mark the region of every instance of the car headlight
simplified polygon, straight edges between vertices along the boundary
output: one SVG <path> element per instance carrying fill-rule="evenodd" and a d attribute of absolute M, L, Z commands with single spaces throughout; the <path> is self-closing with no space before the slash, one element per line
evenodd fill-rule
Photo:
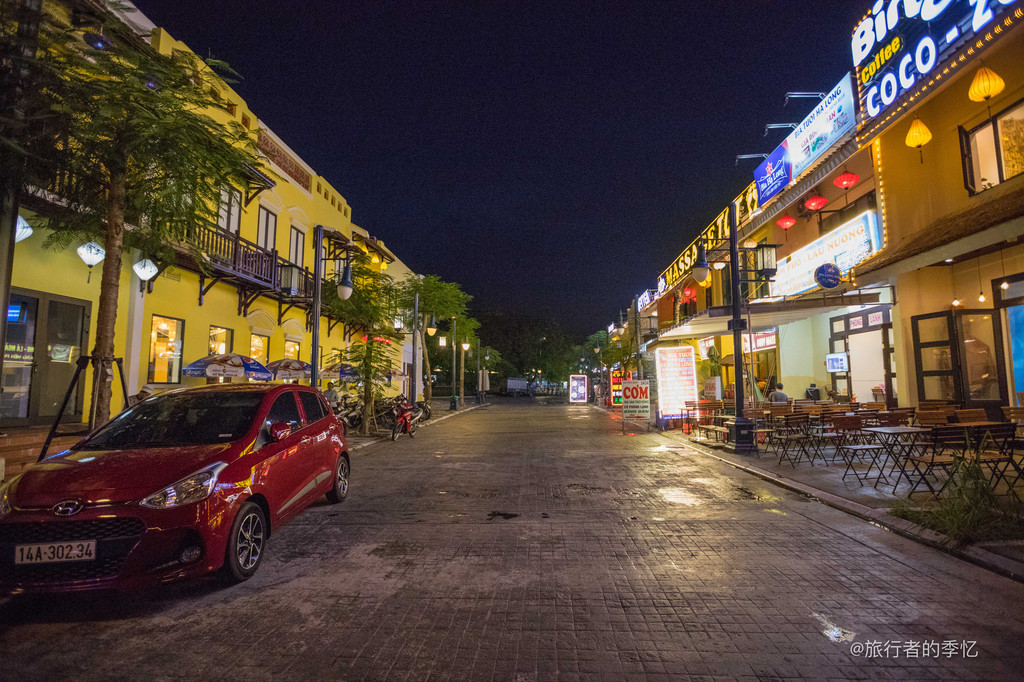
<path fill-rule="evenodd" d="M 10 491 L 12 480 L 7 483 L 0 485 L 0 518 L 2 518 L 12 512 L 12 506 L 10 502 L 10 498 L 9 489 Z"/>
<path fill-rule="evenodd" d="M 164 509 L 177 507 L 201 501 L 209 497 L 215 489 L 218 477 L 227 464 L 223 462 L 218 462 L 188 476 L 173 484 L 145 498 L 140 504 L 145 507 L 155 509 Z"/>

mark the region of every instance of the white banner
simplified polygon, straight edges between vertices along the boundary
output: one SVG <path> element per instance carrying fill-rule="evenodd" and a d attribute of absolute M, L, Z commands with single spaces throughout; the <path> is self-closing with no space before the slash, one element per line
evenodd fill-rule
<path fill-rule="evenodd" d="M 650 419 L 650 383 L 647 379 L 642 381 L 623 381 L 623 400 L 622 404 L 623 414 L 623 419 L 640 419 L 646 421 Z"/>

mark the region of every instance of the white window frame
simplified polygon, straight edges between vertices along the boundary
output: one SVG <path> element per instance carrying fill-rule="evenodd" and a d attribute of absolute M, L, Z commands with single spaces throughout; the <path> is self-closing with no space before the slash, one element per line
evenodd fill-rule
<path fill-rule="evenodd" d="M 240 227 L 241 201 L 241 193 L 238 189 L 228 186 L 224 186 L 221 190 L 221 199 L 219 208 L 218 223 L 218 227 L 223 230 L 234 234 L 238 234 Z"/>
<path fill-rule="evenodd" d="M 276 240 L 277 214 L 271 211 L 267 207 L 260 205 L 259 210 L 257 240 L 257 245 L 269 251 L 276 250 Z"/>

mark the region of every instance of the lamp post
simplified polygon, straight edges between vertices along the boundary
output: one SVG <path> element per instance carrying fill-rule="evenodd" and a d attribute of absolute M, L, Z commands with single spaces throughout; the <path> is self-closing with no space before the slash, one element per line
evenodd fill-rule
<path fill-rule="evenodd" d="M 468 336 L 461 346 L 462 351 L 461 356 L 460 390 L 459 403 L 461 407 L 465 405 L 464 397 L 465 389 L 465 355 L 470 347 Z"/>
<path fill-rule="evenodd" d="M 337 255 L 337 245 L 333 245 L 330 253 L 325 253 L 321 257 L 325 229 L 323 225 L 319 224 L 314 227 L 313 245 L 315 254 L 313 268 L 313 289 L 311 310 L 312 324 L 311 336 L 312 344 L 311 355 L 310 386 L 318 387 L 319 379 L 320 321 L 322 307 L 321 303 L 323 271 L 323 264 L 327 261 L 341 260 Z M 337 286 L 338 297 L 343 300 L 347 300 L 351 295 L 354 289 L 352 271 L 348 249 L 345 250 L 346 262 L 342 277 Z"/>
<path fill-rule="evenodd" d="M 452 362 L 450 410 L 458 410 L 459 406 L 458 398 L 456 394 L 456 387 L 455 380 L 457 367 L 456 350 L 457 345 L 456 340 L 457 320 L 453 315 L 452 332 Z"/>
<path fill-rule="evenodd" d="M 476 404 L 482 404 L 482 399 L 481 395 L 482 389 L 482 385 L 480 369 L 481 364 L 480 347 L 480 340 L 478 337 L 477 342 L 477 368 L 476 375 L 477 379 Z"/>
<path fill-rule="evenodd" d="M 741 276 L 738 243 L 738 206 L 735 201 L 729 204 L 729 219 L 730 227 L 729 238 L 730 260 L 730 281 L 732 304 L 732 318 L 727 326 L 733 333 L 733 346 L 740 361 L 734 364 L 735 382 L 734 396 L 735 400 L 735 415 L 733 420 L 726 423 L 734 450 L 738 452 L 750 452 L 756 448 L 754 441 L 753 424 L 744 414 L 744 405 L 745 401 L 742 353 L 742 334 L 746 327 L 746 320 L 743 319 L 740 280 Z"/>
<path fill-rule="evenodd" d="M 412 358 L 411 399 L 411 403 L 416 403 L 418 399 L 417 388 L 419 371 L 417 365 L 417 358 L 419 342 L 419 319 L 418 308 L 419 296 L 417 291 L 414 296 L 414 302 L 413 325 L 412 335 L 413 339 Z"/>

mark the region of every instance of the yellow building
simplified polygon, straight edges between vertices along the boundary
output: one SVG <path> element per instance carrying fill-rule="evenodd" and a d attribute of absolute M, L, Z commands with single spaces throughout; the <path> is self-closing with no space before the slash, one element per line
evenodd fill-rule
<path fill-rule="evenodd" d="M 223 190 L 218 225 L 202 229 L 198 242 L 201 255 L 179 247 L 174 264 L 157 263 L 158 275 L 144 268 L 147 253 L 124 253 L 117 313 L 115 356 L 123 359 L 126 390 L 130 396 L 146 383 L 162 390 L 205 383 L 207 379 L 182 376 L 184 366 L 207 355 L 233 352 L 265 363 L 290 357 L 308 362 L 313 358 L 311 309 L 316 226 L 324 226 L 326 252 L 364 250 L 399 279 L 409 272 L 383 244 L 352 222 L 352 209 L 342 194 L 257 118 L 240 96 L 221 81 L 210 84 L 227 104 L 227 113 L 253 134 L 273 176 L 253 172 L 249 187 Z M 75 372 L 77 358 L 90 353 L 94 340 L 100 281 L 99 268 L 93 274 L 76 251 L 44 251 L 45 230 L 31 228 L 36 213 L 45 211 L 48 203 L 37 194 L 23 197 L 14 265 L 0 408 L 0 426 L 53 423 Z M 325 315 L 320 321 L 319 365 L 324 368 L 349 342 L 344 324 Z M 89 415 L 92 371 L 84 372 L 66 410 L 67 420 L 80 422 Z M 151 46 L 162 53 L 189 48 L 133 12 L 130 24 L 148 33 Z M 113 377 L 112 414 L 123 408 L 120 377 Z M 407 376 L 412 367 L 395 366 Z M 327 274 L 341 262 L 325 265 Z M 396 382 L 396 392 L 405 386 Z"/>

